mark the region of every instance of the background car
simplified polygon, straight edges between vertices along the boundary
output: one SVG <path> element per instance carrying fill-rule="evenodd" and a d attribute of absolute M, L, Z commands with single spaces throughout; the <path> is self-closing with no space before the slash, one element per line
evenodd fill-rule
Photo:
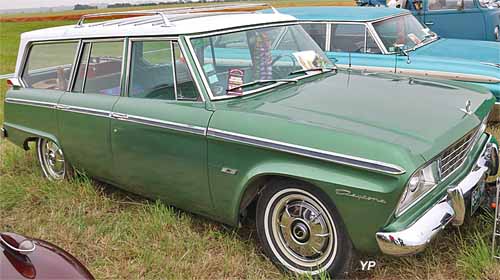
<path fill-rule="evenodd" d="M 95 279 L 86 268 L 72 255 L 55 245 L 43 240 L 27 238 L 18 234 L 6 232 L 0 233 L 0 279 L 90 279 Z"/>
<path fill-rule="evenodd" d="M 479 40 L 500 41 L 500 1 L 492 0 L 461 0 L 457 1 L 453 0 L 402 0 L 397 3 L 395 7 L 403 8 L 409 10 L 424 24 L 440 35 L 447 38 L 470 39 Z M 384 0 L 362 0 L 357 2 L 360 6 L 382 5 L 386 4 Z"/>
<path fill-rule="evenodd" d="M 494 42 L 442 38 L 427 29 L 408 11 L 401 9 L 386 8 L 380 9 L 365 7 L 293 7 L 279 9 L 280 12 L 296 16 L 301 22 L 303 27 L 335 63 L 341 67 L 380 73 L 394 73 L 417 77 L 424 77 L 462 81 L 488 88 L 500 102 L 500 43 Z"/>

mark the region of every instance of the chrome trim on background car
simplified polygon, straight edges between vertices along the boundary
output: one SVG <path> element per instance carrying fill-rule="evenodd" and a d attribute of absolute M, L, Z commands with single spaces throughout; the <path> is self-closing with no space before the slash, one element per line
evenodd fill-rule
<path fill-rule="evenodd" d="M 289 153 L 336 163 L 373 171 L 394 175 L 400 175 L 406 172 L 403 168 L 396 165 L 368 159 L 316 149 L 268 139 L 215 129 L 209 128 L 207 131 L 207 135 L 212 137 L 230 141 L 242 143 L 251 145 L 270 149 Z"/>
<path fill-rule="evenodd" d="M 450 72 L 427 70 L 406 69 L 398 68 L 396 72 L 395 72 L 393 67 L 365 66 L 367 65 L 351 65 L 349 68 L 349 65 L 335 63 L 339 68 L 356 70 L 372 72 L 389 73 L 410 76 L 414 76 L 427 77 L 460 81 L 474 82 L 487 83 L 500 83 L 500 78 L 493 77 L 481 75 L 470 74 Z"/>
<path fill-rule="evenodd" d="M 492 136 L 489 136 L 487 142 L 484 146 L 479 157 L 473 166 L 471 172 L 457 184 L 449 187 L 445 196 L 412 224 L 403 230 L 392 232 L 381 231 L 376 233 L 376 239 L 380 249 L 383 253 L 395 256 L 403 256 L 415 254 L 423 251 L 436 235 L 444 229 L 448 224 L 458 226 L 463 224 L 466 210 L 464 196 L 468 193 L 490 173 L 489 169 L 492 153 L 498 154 L 498 146 L 494 143 L 490 142 Z"/>

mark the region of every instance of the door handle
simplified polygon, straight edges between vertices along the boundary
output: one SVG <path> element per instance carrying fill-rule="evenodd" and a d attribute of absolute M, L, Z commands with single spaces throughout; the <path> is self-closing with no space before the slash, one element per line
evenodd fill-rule
<path fill-rule="evenodd" d="M 70 106 L 61 104 L 57 104 L 56 107 L 57 109 L 66 110 L 70 109 Z"/>
<path fill-rule="evenodd" d="M 429 26 L 434 24 L 434 22 L 424 22 L 426 23 L 424 24 Z"/>
<path fill-rule="evenodd" d="M 111 117 L 117 119 L 128 119 L 128 115 L 127 114 L 117 113 L 113 113 L 115 112 L 111 113 Z"/>

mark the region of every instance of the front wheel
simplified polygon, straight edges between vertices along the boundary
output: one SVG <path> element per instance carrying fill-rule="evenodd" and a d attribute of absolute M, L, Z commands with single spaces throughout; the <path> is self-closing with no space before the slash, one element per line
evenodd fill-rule
<path fill-rule="evenodd" d="M 46 178 L 56 181 L 61 180 L 68 178 L 72 174 L 72 170 L 70 166 L 66 160 L 63 152 L 61 148 L 56 143 L 51 140 L 47 139 L 39 138 L 36 145 L 37 151 L 37 157 L 43 173 Z"/>
<path fill-rule="evenodd" d="M 320 192 L 306 185 L 292 181 L 285 180 L 273 182 L 264 189 L 258 201 L 257 208 L 257 232 L 265 253 L 277 266 L 286 271 L 297 274 L 308 274 L 312 275 L 327 274 L 333 277 L 345 277 L 353 254 L 352 244 L 344 229 L 343 224 L 332 202 Z"/>

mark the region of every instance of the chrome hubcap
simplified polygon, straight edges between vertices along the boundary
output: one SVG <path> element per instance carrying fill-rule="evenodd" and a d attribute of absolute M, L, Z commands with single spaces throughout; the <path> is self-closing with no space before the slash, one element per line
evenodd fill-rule
<path fill-rule="evenodd" d="M 62 151 L 57 144 L 49 140 L 42 140 L 40 153 L 41 155 L 41 161 L 42 167 L 46 173 L 47 176 L 51 179 L 59 180 L 64 178 L 65 172 L 65 164 L 64 155 Z"/>
<path fill-rule="evenodd" d="M 317 201 L 306 195 L 293 193 L 283 196 L 277 202 L 272 213 L 272 231 L 278 246 L 288 259 L 300 266 L 310 268 L 319 267 L 332 256 L 332 251 L 335 250 L 336 235 L 331 221 L 328 215 L 323 208 Z"/>

